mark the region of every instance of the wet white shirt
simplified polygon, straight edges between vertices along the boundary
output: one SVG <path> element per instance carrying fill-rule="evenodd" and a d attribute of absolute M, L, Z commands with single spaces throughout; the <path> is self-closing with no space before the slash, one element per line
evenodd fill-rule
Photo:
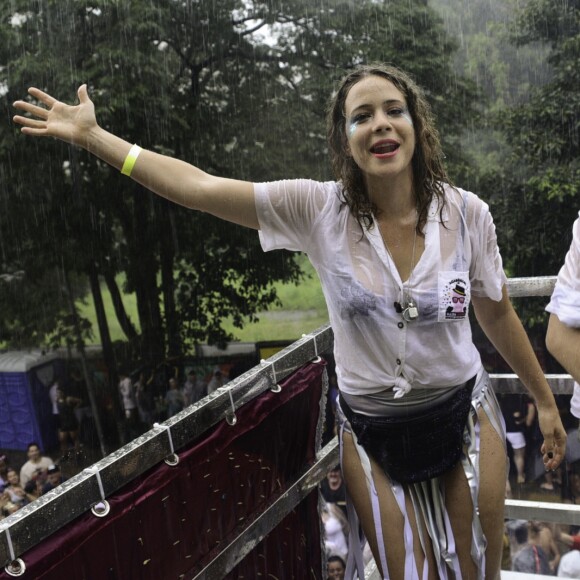
<path fill-rule="evenodd" d="M 563 265 L 558 275 L 554 291 L 546 310 L 557 316 L 560 321 L 567 326 L 580 329 L 580 217 L 573 223 L 573 239 Z M 575 382 L 573 396 L 571 402 L 571 412 L 575 417 L 580 418 L 580 385 Z"/>
<path fill-rule="evenodd" d="M 499 302 L 506 279 L 496 241 L 495 227 L 487 205 L 472 193 L 446 187 L 448 202 L 441 221 L 437 200 L 432 202 L 425 228 L 425 250 L 406 285 L 419 310 L 419 318 L 407 323 L 395 309 L 394 303 L 403 301 L 403 283 L 393 262 L 387 252 L 377 227 L 363 231 L 341 200 L 341 187 L 335 182 L 315 182 L 307 179 L 254 184 L 262 247 L 266 251 L 283 248 L 306 253 L 318 273 L 326 300 L 335 340 L 334 348 L 338 382 L 342 391 L 352 395 L 377 393 L 394 386 L 398 396 L 404 396 L 412 387 L 445 388 L 464 383 L 477 373 L 481 366 L 480 356 L 473 344 L 468 315 L 471 296 L 488 297 Z"/>

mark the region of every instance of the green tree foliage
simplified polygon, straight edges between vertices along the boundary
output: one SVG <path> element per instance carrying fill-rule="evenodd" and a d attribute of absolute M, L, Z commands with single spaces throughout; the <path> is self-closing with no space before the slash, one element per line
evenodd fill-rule
<path fill-rule="evenodd" d="M 294 177 L 329 178 L 324 131 L 324 106 L 336 79 L 355 64 L 374 60 L 391 61 L 412 72 L 431 98 L 453 169 L 466 165 L 454 143 L 463 121 L 471 115 L 475 95 L 473 85 L 452 70 L 450 63 L 455 48 L 434 12 L 423 2 L 326 1 L 152 0 L 15 0 L 0 2 L 0 83 L 6 120 L 11 116 L 10 102 L 24 95 L 25 87 L 33 84 L 71 103 L 80 82 L 87 82 L 102 125 L 125 138 L 154 150 L 187 160 L 212 173 L 255 181 Z M 97 273 L 114 289 L 115 273 L 126 273 L 126 290 L 136 293 L 141 333 L 136 340 L 143 355 L 155 360 L 182 352 L 198 341 L 222 342 L 230 338 L 221 328 L 222 319 L 232 315 L 238 327 L 276 300 L 273 281 L 299 281 L 299 269 L 289 253 L 261 253 L 256 234 L 166 203 L 84 153 L 53 142 L 25 139 L 7 122 L 0 127 L 3 210 L 0 216 L 2 262 L 30 277 L 53 276 L 59 268 L 87 276 Z M 37 341 L 43 329 L 28 338 Z M 3 337 L 12 336 L 6 326 Z"/>
<path fill-rule="evenodd" d="M 486 113 L 517 104 L 525 100 L 531 87 L 544 84 L 550 79 L 550 68 L 545 61 L 547 50 L 543 43 L 537 42 L 516 46 L 512 41 L 510 32 L 520 0 L 472 0 L 468 2 L 461 0 L 432 0 L 432 4 L 442 16 L 445 29 L 451 37 L 456 39 L 460 47 L 455 56 L 455 65 L 458 71 L 470 78 L 480 87 L 485 98 L 483 105 Z"/>
<path fill-rule="evenodd" d="M 511 173 L 511 168 L 505 162 L 511 151 L 501 125 L 494 121 L 508 107 L 517 106 L 528 99 L 530 89 L 549 82 L 551 69 L 546 60 L 549 49 L 541 42 L 535 41 L 525 45 L 513 45 L 510 32 L 521 0 L 430 0 L 433 6 L 442 17 L 445 30 L 459 45 L 454 58 L 455 71 L 471 79 L 480 90 L 478 114 L 465 123 L 459 146 L 470 160 L 470 165 L 465 168 L 463 185 L 490 200 L 497 194 L 497 184 L 502 172 Z"/>
<path fill-rule="evenodd" d="M 509 160 L 510 172 L 505 174 L 501 188 L 504 194 L 496 198 L 496 212 L 500 225 L 500 241 L 508 250 L 508 268 L 513 275 L 555 275 L 561 266 L 570 243 L 571 226 L 580 208 L 579 190 L 580 184 L 580 3 L 576 1 L 544 0 L 530 0 L 518 15 L 513 32 L 514 41 L 517 45 L 543 41 L 550 48 L 549 63 L 552 68 L 552 78 L 547 84 L 531 88 L 527 102 L 506 111 L 497 118 L 497 127 L 504 131 L 513 154 Z M 532 307 L 525 313 L 531 324 L 544 322 L 545 317 L 540 307 Z"/>

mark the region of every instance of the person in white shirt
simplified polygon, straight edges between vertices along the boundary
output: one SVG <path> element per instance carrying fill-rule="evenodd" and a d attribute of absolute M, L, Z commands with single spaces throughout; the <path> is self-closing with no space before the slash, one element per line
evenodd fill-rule
<path fill-rule="evenodd" d="M 127 420 L 132 420 L 137 412 L 137 403 L 133 384 L 127 373 L 121 371 L 120 375 L 119 386 L 119 391 L 124 412 Z"/>
<path fill-rule="evenodd" d="M 563 266 L 558 275 L 554 291 L 546 309 L 550 314 L 546 339 L 546 344 L 549 351 L 571 375 L 575 379 L 573 395 L 571 401 L 571 414 L 580 419 L 580 213 L 573 225 L 573 238 Z"/>
<path fill-rule="evenodd" d="M 46 478 L 47 470 L 54 462 L 50 457 L 42 455 L 39 445 L 34 441 L 27 446 L 27 453 L 28 459 L 22 466 L 20 470 L 20 485 L 24 488 L 29 481 L 34 478 L 38 478 L 43 482 Z"/>
<path fill-rule="evenodd" d="M 281 248 L 306 252 L 321 278 L 334 334 L 338 384 L 341 462 L 349 495 L 350 541 L 346 577 L 365 576 L 358 517 L 383 578 L 496 578 L 499 574 L 503 537 L 503 508 L 506 473 L 505 437 L 500 411 L 472 339 L 467 313 L 472 304 L 481 327 L 535 398 L 544 440 L 542 451 L 545 469 L 555 469 L 564 457 L 566 438 L 555 401 L 522 326 L 509 301 L 493 223 L 487 205 L 473 194 L 448 185 L 439 139 L 426 98 L 409 76 L 393 66 L 358 66 L 341 81 L 329 107 L 328 138 L 336 181 L 324 183 L 304 180 L 257 184 L 214 176 L 184 162 L 133 146 L 99 126 L 85 84 L 78 89 L 79 105 L 68 106 L 35 87 L 28 90 L 36 102 L 18 101 L 13 105 L 24 114 L 13 117 L 25 135 L 54 137 L 86 149 L 155 193 L 183 205 L 259 231 L 264 251 Z"/>
<path fill-rule="evenodd" d="M 343 559 L 347 559 L 348 549 L 347 537 L 348 523 L 346 517 L 343 512 L 336 504 L 324 502 L 321 509 L 321 519 L 324 526 L 324 537 L 326 553 L 339 555 Z"/>
<path fill-rule="evenodd" d="M 560 561 L 557 574 L 557 577 L 564 578 L 580 578 L 580 551 L 576 550 L 571 550 L 571 551 L 563 555 Z"/>
<path fill-rule="evenodd" d="M 141 430 L 137 401 L 136 390 L 130 377 L 127 372 L 119 372 L 120 381 L 118 385 L 120 397 L 125 419 L 123 426 L 123 437 L 125 443 L 132 440 L 140 434 Z"/>

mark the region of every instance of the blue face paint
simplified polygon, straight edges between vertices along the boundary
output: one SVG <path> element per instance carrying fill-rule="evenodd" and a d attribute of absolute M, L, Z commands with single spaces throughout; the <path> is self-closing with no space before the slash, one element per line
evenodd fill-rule
<path fill-rule="evenodd" d="M 358 124 L 356 121 L 354 121 L 350 123 L 348 131 L 349 138 L 351 138 L 355 132 L 357 128 Z"/>
<path fill-rule="evenodd" d="M 413 121 L 410 113 L 408 109 L 404 109 L 404 111 L 401 116 L 411 125 L 409 126 L 413 126 Z"/>
<path fill-rule="evenodd" d="M 363 123 L 369 119 L 370 115 L 366 113 L 358 114 L 351 118 L 350 123 L 348 127 L 348 135 L 351 139 L 356 130 L 361 123 Z"/>

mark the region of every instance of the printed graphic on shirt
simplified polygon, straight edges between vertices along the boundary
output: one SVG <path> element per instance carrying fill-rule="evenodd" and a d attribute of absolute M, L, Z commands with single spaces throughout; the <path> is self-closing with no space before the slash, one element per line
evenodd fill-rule
<path fill-rule="evenodd" d="M 341 291 L 341 313 L 342 317 L 349 317 L 351 318 L 357 315 L 369 316 L 370 311 L 376 310 L 376 298 L 372 293 L 365 292 L 363 288 L 353 285 L 349 287 L 343 288 Z"/>
<path fill-rule="evenodd" d="M 439 272 L 438 288 L 439 292 L 439 314 L 438 318 L 439 322 L 450 321 L 464 320 L 467 316 L 470 300 L 470 284 L 467 270 L 464 272 L 452 271 Z"/>

